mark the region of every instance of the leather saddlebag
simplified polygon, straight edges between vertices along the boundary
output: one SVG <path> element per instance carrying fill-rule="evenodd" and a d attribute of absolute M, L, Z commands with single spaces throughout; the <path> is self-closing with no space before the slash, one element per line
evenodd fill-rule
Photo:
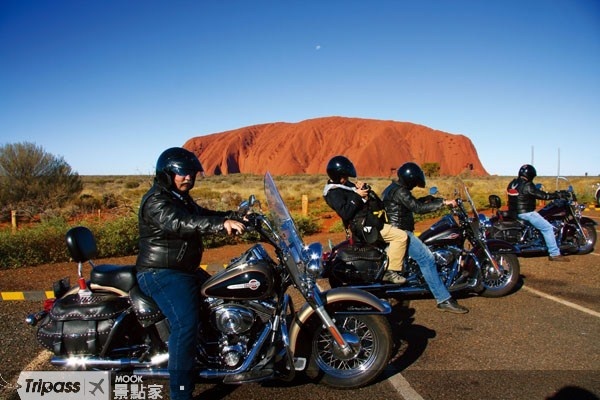
<path fill-rule="evenodd" d="M 115 323 L 115 319 L 130 306 L 128 297 L 124 297 L 113 294 L 100 294 L 94 293 L 88 296 L 81 296 L 77 294 L 71 294 L 56 300 L 48 315 L 43 319 L 37 332 L 37 338 L 40 344 L 57 355 L 81 354 L 94 355 L 100 354 L 107 341 Z"/>
<path fill-rule="evenodd" d="M 383 272 L 384 264 L 387 255 L 385 251 L 375 246 L 363 244 L 357 245 L 349 245 L 341 247 L 335 250 L 336 253 L 332 267 L 332 273 L 335 278 L 345 284 L 368 284 L 377 281 Z"/>

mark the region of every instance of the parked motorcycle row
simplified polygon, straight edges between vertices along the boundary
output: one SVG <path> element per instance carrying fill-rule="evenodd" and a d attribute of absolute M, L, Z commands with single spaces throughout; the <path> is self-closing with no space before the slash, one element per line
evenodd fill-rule
<path fill-rule="evenodd" d="M 593 251 L 596 243 L 597 236 L 595 227 L 597 223 L 591 219 L 582 215 L 585 205 L 578 203 L 576 194 L 571 186 L 569 189 L 560 191 L 560 198 L 550 201 L 537 212 L 553 225 L 556 240 L 562 255 L 568 255 L 587 254 Z M 541 233 L 529 223 L 522 221 L 510 216 L 508 212 L 499 210 L 502 206 L 501 199 L 496 195 L 489 195 L 489 201 L 494 213 L 490 218 L 482 216 L 482 224 L 488 237 L 504 240 L 514 245 L 517 250 L 517 255 L 523 257 L 531 257 L 546 256 L 548 252 L 544 239 Z"/>
<path fill-rule="evenodd" d="M 421 234 L 419 238 L 427 245 L 434 255 L 439 275 L 449 292 L 462 292 L 479 294 L 488 297 L 499 297 L 511 293 L 519 282 L 520 268 L 516 247 L 504 240 L 486 237 L 485 225 L 480 224 L 479 215 L 466 186 L 460 180 L 455 192 L 457 206 Z M 385 257 L 385 243 L 371 245 L 358 242 L 351 238 L 333 247 L 331 252 L 326 255 L 325 274 L 332 287 L 355 287 L 373 293 L 379 297 L 405 299 L 431 295 L 429 289 L 416 262 L 408 256 L 402 272 L 408 281 L 402 285 L 381 283 L 381 279 L 387 267 L 387 257 Z M 430 194 L 435 194 L 435 187 Z"/>
<path fill-rule="evenodd" d="M 305 244 L 271 176 L 268 172 L 263 179 L 268 216 L 254 195 L 240 205 L 239 214 L 245 216 L 247 229 L 258 233 L 263 241 L 253 245 L 221 271 L 208 278 L 201 288 L 202 319 L 199 329 L 200 344 L 195 355 L 198 379 L 233 384 L 275 379 L 289 382 L 300 374 L 309 379 L 339 389 L 358 388 L 372 383 L 388 365 L 394 345 L 389 317 L 392 308 L 387 299 L 408 299 L 431 296 L 418 266 L 410 257 L 405 262 L 404 274 L 408 281 L 401 285 L 381 283 L 381 279 L 387 268 L 385 246 L 360 243 L 350 238 L 325 252 L 320 242 Z M 51 364 L 65 369 L 100 370 L 167 379 L 169 324 L 153 300 L 142 293 L 137 284 L 134 266 L 112 265 L 93 265 L 97 250 L 93 233 L 84 227 L 74 227 L 66 235 L 68 251 L 78 266 L 79 283 L 73 287 L 63 280 L 54 285 L 55 299 L 46 302 L 44 310 L 28 317 L 28 323 L 35 326 L 38 342 L 53 353 Z M 420 235 L 420 239 L 432 250 L 443 282 L 450 292 L 470 293 L 490 297 L 504 296 L 515 290 L 520 278 L 519 258 L 540 251 L 540 234 L 522 222 L 509 220 L 500 212 L 491 217 L 479 214 L 465 184 L 461 184 L 455 192 L 456 206 Z M 541 212 L 555 226 L 562 248 L 574 255 L 593 251 L 596 239 L 594 222 L 582 216 L 573 191 L 569 198 L 551 202 Z M 332 289 L 321 290 L 318 279 L 327 279 Z M 85 263 L 92 266 L 89 278 L 82 276 Z M 292 298 L 289 288 L 295 288 L 298 295 Z M 262 243 L 270 245 L 269 253 Z"/>

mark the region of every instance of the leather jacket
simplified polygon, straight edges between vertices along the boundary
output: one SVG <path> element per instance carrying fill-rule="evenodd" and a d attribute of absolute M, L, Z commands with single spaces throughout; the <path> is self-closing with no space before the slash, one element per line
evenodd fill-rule
<path fill-rule="evenodd" d="M 421 214 L 429 213 L 437 210 L 443 207 L 443 199 L 430 196 L 426 196 L 418 199 L 414 197 L 409 189 L 405 185 L 400 182 L 392 182 L 383 192 L 382 197 L 390 224 L 395 227 L 412 232 L 415 228 L 414 213 Z"/>
<path fill-rule="evenodd" d="M 151 189 L 143 196 L 140 207 L 138 217 L 140 239 L 139 244 L 139 252 L 136 263 L 136 268 L 141 271 L 148 268 L 167 268 L 190 272 L 198 268 L 201 261 L 203 251 L 202 234 L 207 233 L 217 233 L 224 229 L 223 223 L 232 216 L 230 212 L 222 212 L 205 209 L 195 203 L 189 194 L 181 194 L 164 187 L 156 180 Z"/>
<path fill-rule="evenodd" d="M 326 185 L 324 189 L 323 195 L 327 204 L 341 217 L 344 227 L 348 227 L 352 221 L 366 214 L 367 210 L 366 202 L 355 192 L 356 187 L 354 183 L 348 181 L 344 184 L 336 184 L 329 181 Z"/>
<path fill-rule="evenodd" d="M 507 187 L 508 209 L 509 215 L 514 218 L 519 214 L 535 211 L 537 205 L 536 201 L 537 199 L 548 200 L 559 198 L 557 193 L 549 193 L 537 188 L 533 182 L 523 178 L 524 177 L 519 177 L 512 180 Z"/>

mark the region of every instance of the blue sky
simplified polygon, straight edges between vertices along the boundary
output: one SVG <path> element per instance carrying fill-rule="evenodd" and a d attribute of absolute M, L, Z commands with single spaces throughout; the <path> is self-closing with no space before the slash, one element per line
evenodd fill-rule
<path fill-rule="evenodd" d="M 164 148 L 182 145 L 188 138 L 270 122 L 295 122 L 329 115 L 411 122 L 471 138 L 488 173 L 514 176 L 521 164 L 533 161 L 540 175 L 600 175 L 600 0 L 592 0 L 444 1 L 262 0 L 182 1 L 132 0 L 0 0 L 0 145 L 29 141 L 62 158 L 80 175 L 152 174 L 156 158 Z"/>

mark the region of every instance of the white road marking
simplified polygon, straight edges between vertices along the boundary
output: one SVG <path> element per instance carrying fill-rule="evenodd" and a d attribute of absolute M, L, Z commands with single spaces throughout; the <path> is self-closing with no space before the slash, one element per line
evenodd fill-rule
<path fill-rule="evenodd" d="M 404 400 L 424 400 L 411 386 L 409 382 L 399 373 L 394 375 L 390 378 L 388 380 L 396 390 L 400 394 Z"/>
<path fill-rule="evenodd" d="M 562 299 L 537 290 L 524 285 L 522 288 L 535 294 L 539 296 L 559 303 L 596 317 L 600 318 L 600 313 L 582 306 L 576 304 Z"/>
<path fill-rule="evenodd" d="M 39 353 L 22 371 L 32 371 L 37 370 L 43 365 L 49 361 L 52 355 L 51 351 L 44 350 Z M 0 386 L 0 399 L 8 398 L 9 392 L 17 390 L 17 381 L 19 377 L 18 375 L 11 379 L 11 383 L 4 387 Z"/>

